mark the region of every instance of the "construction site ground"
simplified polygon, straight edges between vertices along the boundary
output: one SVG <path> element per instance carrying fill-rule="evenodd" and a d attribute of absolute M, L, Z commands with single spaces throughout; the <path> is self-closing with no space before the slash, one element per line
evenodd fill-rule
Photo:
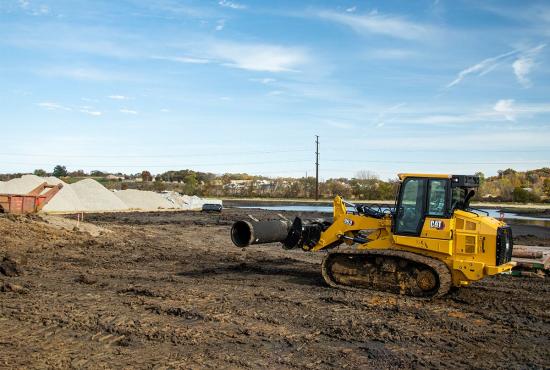
<path fill-rule="evenodd" d="M 550 368 L 550 283 L 548 278 L 499 275 L 451 292 L 448 296 L 431 301 L 368 291 L 344 291 L 325 286 L 320 273 L 321 254 L 282 250 L 278 245 L 258 246 L 241 249 L 232 245 L 228 234 L 232 222 L 251 213 L 260 219 L 278 217 L 268 211 L 227 209 L 221 215 L 192 212 L 127 213 L 86 215 L 78 230 L 73 219 L 56 216 L 0 216 L 0 368 L 310 368 Z M 527 229 L 513 228 L 517 244 L 550 245 L 546 229 Z"/>

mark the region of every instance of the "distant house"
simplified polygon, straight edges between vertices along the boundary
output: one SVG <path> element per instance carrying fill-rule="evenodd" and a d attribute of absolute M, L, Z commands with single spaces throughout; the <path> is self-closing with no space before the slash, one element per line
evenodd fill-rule
<path fill-rule="evenodd" d="M 113 180 L 115 181 L 122 180 L 125 178 L 122 176 L 118 176 L 110 174 L 105 177 L 108 180 Z"/>
<path fill-rule="evenodd" d="M 262 193 L 269 192 L 275 190 L 276 186 L 274 182 L 270 180 L 269 180 L 261 179 L 263 180 L 259 180 L 255 181 L 254 186 L 257 189 Z"/>
<path fill-rule="evenodd" d="M 230 183 L 225 186 L 226 188 L 231 189 L 243 189 L 251 185 L 253 181 L 254 180 L 231 180 Z"/>

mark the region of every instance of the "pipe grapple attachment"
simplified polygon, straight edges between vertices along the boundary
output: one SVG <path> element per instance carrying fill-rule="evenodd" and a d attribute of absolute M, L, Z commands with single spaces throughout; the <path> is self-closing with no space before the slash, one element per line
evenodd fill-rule
<path fill-rule="evenodd" d="M 320 239 L 322 232 L 331 224 L 323 219 L 303 220 L 297 216 L 291 223 L 289 220 L 270 220 L 266 221 L 244 220 L 236 221 L 233 225 L 231 231 L 231 238 L 234 244 L 238 247 L 247 247 L 251 245 L 264 244 L 278 242 L 283 243 L 283 248 L 288 249 L 300 248 L 309 249 L 317 244 Z"/>

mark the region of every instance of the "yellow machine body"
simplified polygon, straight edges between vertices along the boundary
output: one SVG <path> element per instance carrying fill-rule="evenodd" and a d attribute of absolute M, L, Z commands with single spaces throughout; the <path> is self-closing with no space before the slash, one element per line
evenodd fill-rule
<path fill-rule="evenodd" d="M 337 196 L 333 201 L 334 211 L 334 221 L 322 234 L 316 245 L 307 249 L 317 251 L 332 247 L 340 242 L 355 246 L 357 250 L 395 250 L 413 253 L 441 261 L 447 266 L 451 274 L 453 286 L 462 286 L 490 275 L 494 275 L 511 270 L 515 263 L 509 261 L 499 265 L 497 261 L 498 229 L 507 227 L 504 222 L 474 212 L 457 209 L 444 216 L 436 217 L 425 215 L 418 235 L 399 235 L 395 234 L 394 215 L 388 213 L 383 218 L 376 218 L 348 211 L 345 200 Z M 408 178 L 427 179 L 450 179 L 452 175 L 422 174 L 401 174 L 400 178 L 402 182 Z M 365 242 L 357 244 L 356 237 L 360 233 L 367 236 Z"/>

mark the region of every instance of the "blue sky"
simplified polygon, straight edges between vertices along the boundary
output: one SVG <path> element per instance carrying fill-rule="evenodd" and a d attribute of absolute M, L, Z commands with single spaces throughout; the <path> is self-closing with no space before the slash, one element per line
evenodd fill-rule
<path fill-rule="evenodd" d="M 314 173 L 314 135 L 320 135 L 321 178 L 352 176 L 359 170 L 371 170 L 385 180 L 400 172 L 496 173 L 499 168 L 531 169 L 550 165 L 550 3 L 546 1 L 290 1 L 214 0 L 210 1 L 162 0 L 1 0 L 0 5 L 0 120 L 4 138 L 0 156 L 0 172 L 31 171 L 36 168 L 52 169 L 58 163 L 73 169 L 139 172 L 145 168 L 154 173 L 187 168 L 218 173 L 230 172 L 299 177 Z"/>

